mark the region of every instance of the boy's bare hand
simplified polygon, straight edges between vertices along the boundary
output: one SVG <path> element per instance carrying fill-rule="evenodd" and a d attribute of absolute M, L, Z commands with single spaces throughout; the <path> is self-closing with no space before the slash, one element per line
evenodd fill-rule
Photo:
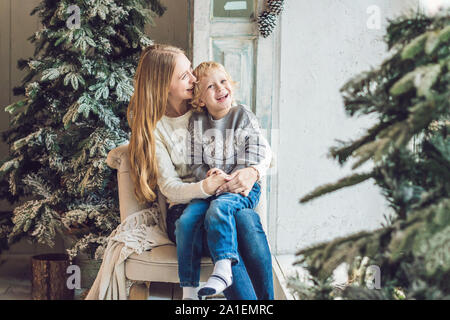
<path fill-rule="evenodd" d="M 250 167 L 237 170 L 226 178 L 225 177 L 226 183 L 221 186 L 217 191 L 219 193 L 226 192 L 239 193 L 242 195 L 247 197 L 251 190 L 255 182 L 257 181 L 258 177 L 257 171 L 253 167 Z"/>
<path fill-rule="evenodd" d="M 206 177 L 209 177 L 210 175 L 217 174 L 222 174 L 226 175 L 226 174 L 223 170 L 216 168 L 212 168 L 207 172 Z"/>
<path fill-rule="evenodd" d="M 227 178 L 229 178 L 229 175 L 225 174 L 222 170 L 219 170 L 223 172 L 219 172 L 214 174 L 212 174 L 203 180 L 203 187 L 205 192 L 211 195 L 217 194 L 216 193 L 217 189 L 222 185 L 227 182 Z"/>

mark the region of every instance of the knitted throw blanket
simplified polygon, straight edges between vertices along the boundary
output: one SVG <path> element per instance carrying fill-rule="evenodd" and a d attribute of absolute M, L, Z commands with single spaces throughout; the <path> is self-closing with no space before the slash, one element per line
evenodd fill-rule
<path fill-rule="evenodd" d="M 133 253 L 140 254 L 157 246 L 173 244 L 168 238 L 166 232 L 161 229 L 160 212 L 157 202 L 150 207 L 130 215 L 114 230 L 108 238 L 107 246 L 103 256 L 103 260 L 96 278 L 85 300 L 127 300 L 127 293 L 125 271 L 125 261 Z"/>

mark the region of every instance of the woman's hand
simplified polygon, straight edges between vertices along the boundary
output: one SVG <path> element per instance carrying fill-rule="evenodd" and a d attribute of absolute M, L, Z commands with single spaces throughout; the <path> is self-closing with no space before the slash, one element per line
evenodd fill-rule
<path fill-rule="evenodd" d="M 206 178 L 202 181 L 203 188 L 205 192 L 211 195 L 217 194 L 216 193 L 217 189 L 229 180 L 226 179 L 230 176 L 226 174 L 222 171 L 223 172 L 216 172 L 211 174 Z"/>
<path fill-rule="evenodd" d="M 247 197 L 258 178 L 258 173 L 256 169 L 252 167 L 249 167 L 237 170 L 229 176 L 225 178 L 226 182 L 221 186 L 217 189 L 217 193 L 227 192 L 238 193 L 246 197 Z"/>

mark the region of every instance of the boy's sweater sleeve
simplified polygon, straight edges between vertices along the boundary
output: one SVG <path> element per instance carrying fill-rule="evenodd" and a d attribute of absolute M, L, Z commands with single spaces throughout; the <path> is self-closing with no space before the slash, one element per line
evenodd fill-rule
<path fill-rule="evenodd" d="M 244 152 L 237 152 L 237 164 L 233 170 L 234 171 L 247 167 L 252 167 L 257 170 L 260 178 L 266 175 L 272 159 L 272 151 L 267 140 L 261 132 L 257 118 L 252 112 L 246 110 L 247 119 L 246 120 L 238 138 L 241 143 L 239 144 Z"/>
<path fill-rule="evenodd" d="M 158 167 L 157 182 L 161 192 L 167 199 L 171 203 L 181 204 L 182 203 L 189 203 L 192 199 L 199 198 L 204 199 L 212 196 L 205 192 L 202 185 L 202 181 L 190 183 L 183 182 L 176 171 L 166 147 L 159 136 L 155 132 L 155 140 L 157 167 Z"/>

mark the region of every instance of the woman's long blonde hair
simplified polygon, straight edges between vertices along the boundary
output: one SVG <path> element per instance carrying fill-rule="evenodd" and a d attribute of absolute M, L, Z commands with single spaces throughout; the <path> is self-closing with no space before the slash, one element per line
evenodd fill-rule
<path fill-rule="evenodd" d="M 131 136 L 128 149 L 130 162 L 130 173 L 134 186 L 134 191 L 136 198 L 140 204 L 155 201 L 156 197 L 157 175 L 157 165 L 155 153 L 155 141 L 154 132 L 157 123 L 164 115 L 166 110 L 170 85 L 175 66 L 175 61 L 176 55 L 184 53 L 181 49 L 167 45 L 155 44 L 149 46 L 143 50 L 134 78 L 134 92 L 131 98 L 127 111 L 127 117 L 128 123 L 131 129 Z"/>

